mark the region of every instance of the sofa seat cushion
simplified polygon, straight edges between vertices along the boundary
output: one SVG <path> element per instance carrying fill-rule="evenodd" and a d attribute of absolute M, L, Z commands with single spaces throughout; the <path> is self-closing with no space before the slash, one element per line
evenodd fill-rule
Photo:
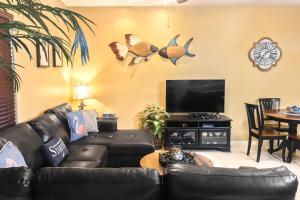
<path fill-rule="evenodd" d="M 150 132 L 143 130 L 119 130 L 121 131 L 116 131 L 116 135 L 113 142 L 109 145 L 111 155 L 145 155 L 154 152 L 153 137 L 153 136 Z"/>
<path fill-rule="evenodd" d="M 99 166 L 99 164 L 95 161 L 66 161 L 68 160 L 64 161 L 58 166 L 60 167 L 64 167 L 73 168 L 75 167 L 80 168 L 98 168 Z"/>
<path fill-rule="evenodd" d="M 139 163 L 140 159 L 147 154 L 154 152 L 155 148 L 154 149 L 153 137 L 151 133 L 147 131 L 143 130 L 121 130 L 113 132 L 95 133 L 91 133 L 86 137 L 79 140 L 74 143 L 79 145 L 90 144 L 99 144 L 106 145 L 109 149 L 108 167 L 136 167 L 140 166 Z"/>
<path fill-rule="evenodd" d="M 86 144 L 105 145 L 109 147 L 109 151 L 110 155 L 145 155 L 154 151 L 153 137 L 151 133 L 147 131 L 143 130 L 120 130 L 115 132 L 95 133 L 91 133 L 86 137 L 80 140 L 75 142 L 75 144 Z"/>
<path fill-rule="evenodd" d="M 43 115 L 38 117 L 28 122 L 32 127 L 38 134 L 43 141 L 44 143 L 48 142 L 51 138 L 55 136 L 59 136 L 67 146 L 68 143 L 70 143 L 70 139 L 66 130 L 64 129 L 62 124 L 56 116 L 57 115 L 51 114 L 45 114 Z"/>
<path fill-rule="evenodd" d="M 68 147 L 69 153 L 68 158 L 67 156 L 66 161 L 93 161 L 97 162 L 99 166 L 103 166 L 106 164 L 108 157 L 108 150 L 106 146 L 100 145 L 78 145 L 70 144 Z"/>

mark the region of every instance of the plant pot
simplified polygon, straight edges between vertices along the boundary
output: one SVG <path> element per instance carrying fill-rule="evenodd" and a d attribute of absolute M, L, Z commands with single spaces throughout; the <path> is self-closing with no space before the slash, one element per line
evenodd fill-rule
<path fill-rule="evenodd" d="M 162 148 L 163 140 L 162 138 L 156 137 L 154 135 L 154 141 L 155 149 L 157 150 Z"/>

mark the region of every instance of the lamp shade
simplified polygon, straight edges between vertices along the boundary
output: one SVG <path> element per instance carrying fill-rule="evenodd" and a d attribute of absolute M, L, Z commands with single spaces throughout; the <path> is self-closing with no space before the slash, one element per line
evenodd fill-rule
<path fill-rule="evenodd" d="M 77 100 L 81 100 L 91 98 L 91 96 L 88 85 L 82 84 L 75 86 L 75 90 L 74 99 Z"/>

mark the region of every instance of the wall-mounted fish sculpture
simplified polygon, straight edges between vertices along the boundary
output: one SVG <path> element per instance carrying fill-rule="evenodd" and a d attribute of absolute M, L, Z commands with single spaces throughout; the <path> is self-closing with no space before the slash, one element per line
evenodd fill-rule
<path fill-rule="evenodd" d="M 193 39 L 194 38 L 190 38 L 183 47 L 178 45 L 177 43 L 177 39 L 180 35 L 178 34 L 169 42 L 168 46 L 163 48 L 158 51 L 159 55 L 164 58 L 170 59 L 173 64 L 176 65 L 177 60 L 183 56 L 185 56 L 194 57 L 195 55 L 189 52 L 189 47 Z"/>
<path fill-rule="evenodd" d="M 116 56 L 118 60 L 122 61 L 127 57 L 128 53 L 129 52 L 137 56 L 133 58 L 129 65 L 133 65 L 138 63 L 144 60 L 147 61 L 151 58 L 154 53 L 156 53 L 159 49 L 155 46 L 147 42 L 141 40 L 137 37 L 134 35 L 130 34 L 126 34 L 125 37 L 127 45 L 127 46 L 122 44 L 118 42 L 113 42 L 109 44 L 109 45 Z"/>

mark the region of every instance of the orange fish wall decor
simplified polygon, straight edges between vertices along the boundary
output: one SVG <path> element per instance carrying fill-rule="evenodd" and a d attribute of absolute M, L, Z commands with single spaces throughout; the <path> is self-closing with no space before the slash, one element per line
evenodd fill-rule
<path fill-rule="evenodd" d="M 152 56 L 155 53 L 159 50 L 158 47 L 155 46 L 147 42 L 140 40 L 139 38 L 132 34 L 126 34 L 125 37 L 127 45 L 127 46 L 122 44 L 118 42 L 113 42 L 109 44 L 113 52 L 118 60 L 123 61 L 127 56 L 129 51 L 131 53 L 135 56 L 132 60 L 129 65 L 133 65 L 138 63 L 142 61 L 149 61 Z"/>

